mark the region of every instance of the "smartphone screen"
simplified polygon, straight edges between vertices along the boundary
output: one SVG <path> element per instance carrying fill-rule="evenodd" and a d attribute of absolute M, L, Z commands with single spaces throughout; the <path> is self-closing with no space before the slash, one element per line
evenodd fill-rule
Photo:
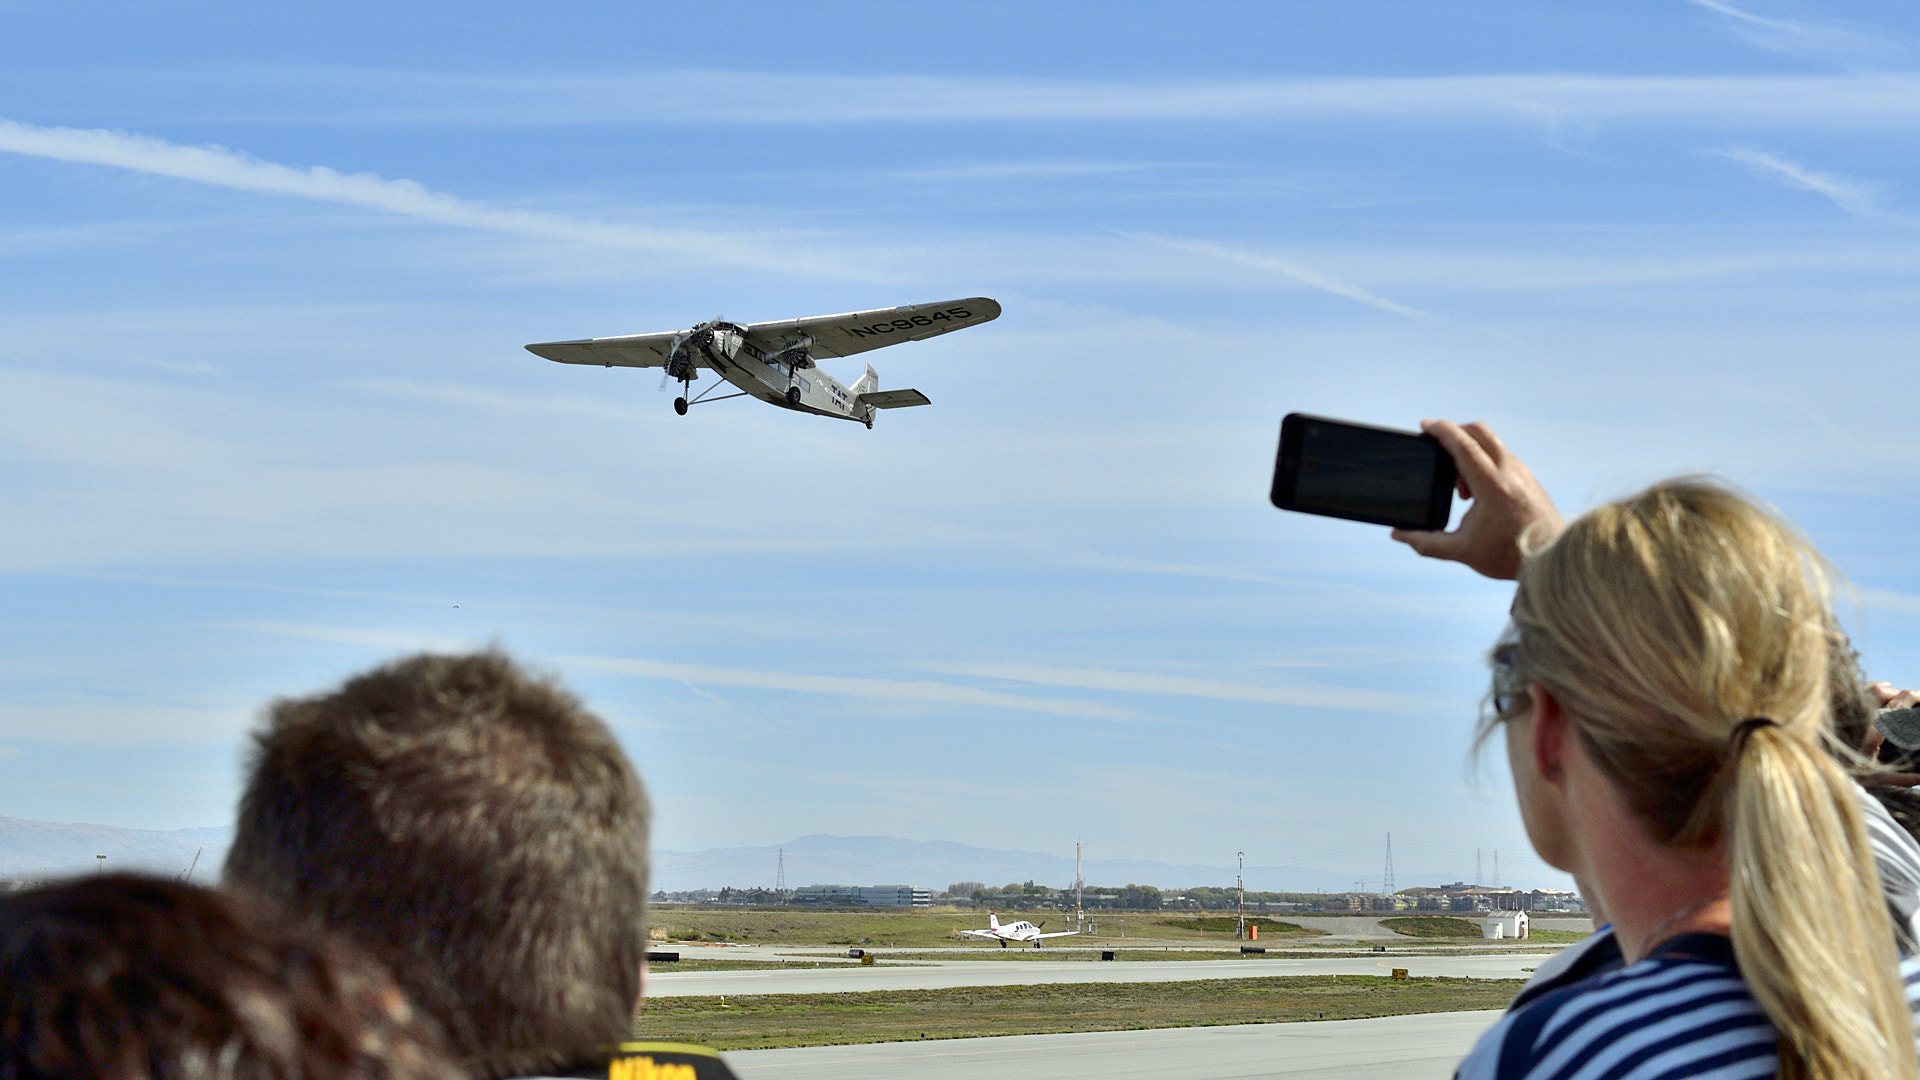
<path fill-rule="evenodd" d="M 1444 529 L 1449 521 L 1455 476 L 1453 461 L 1436 440 L 1426 435 L 1295 413 L 1283 418 L 1280 446 L 1271 493 L 1272 504 L 1283 509 L 1411 529 Z"/>

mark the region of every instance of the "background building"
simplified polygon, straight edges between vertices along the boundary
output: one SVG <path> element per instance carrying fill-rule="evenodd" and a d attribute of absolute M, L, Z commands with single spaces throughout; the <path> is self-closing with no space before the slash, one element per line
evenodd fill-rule
<path fill-rule="evenodd" d="M 795 889 L 790 902 L 797 905 L 864 907 L 931 907 L 932 890 L 902 885 L 850 886 L 838 885 L 813 885 Z"/>

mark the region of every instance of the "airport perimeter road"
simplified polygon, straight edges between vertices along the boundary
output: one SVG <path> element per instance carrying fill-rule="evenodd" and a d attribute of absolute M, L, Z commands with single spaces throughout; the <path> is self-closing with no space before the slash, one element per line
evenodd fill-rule
<path fill-rule="evenodd" d="M 1524 979 L 1549 953 L 1521 953 L 1456 957 L 1418 956 L 1337 957 L 1306 959 L 1234 959 L 1187 961 L 963 961 L 931 962 L 912 966 L 838 967 L 817 969 L 677 972 L 654 966 L 648 974 L 646 992 L 649 997 L 832 993 L 889 990 L 926 990 L 962 987 L 1108 982 L 1172 982 L 1229 978 L 1317 975 L 1388 975 L 1393 967 L 1405 967 L 1413 977 L 1466 977 L 1488 979 Z"/>
<path fill-rule="evenodd" d="M 743 1080 L 893 1080 L 908 1075 L 920 1080 L 973 1080 L 993 1076 L 1016 1076 L 1024 1080 L 1087 1080 L 1117 1078 L 1216 1080 L 1263 1077 L 1340 1080 L 1446 1080 L 1478 1036 L 1501 1015 L 1497 1012 L 1466 1012 L 1339 1021 L 1023 1036 L 730 1052 L 725 1057 Z"/>

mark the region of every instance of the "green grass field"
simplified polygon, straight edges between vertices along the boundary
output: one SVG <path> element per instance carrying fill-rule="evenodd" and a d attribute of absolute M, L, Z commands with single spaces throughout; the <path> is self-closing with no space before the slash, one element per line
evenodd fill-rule
<path fill-rule="evenodd" d="M 937 952 L 886 952 L 878 954 L 878 962 L 902 961 L 917 962 L 962 960 L 1049 961 L 1073 961 L 1100 962 L 1102 947 L 1082 945 L 1062 946 L 1055 945 L 1039 949 L 1020 947 L 956 950 Z M 1115 948 L 1116 961 L 1208 960 L 1240 959 L 1242 955 L 1231 949 L 1206 949 L 1171 947 Z M 1264 954 L 1252 954 L 1244 958 L 1250 960 L 1287 955 L 1276 951 Z M 1355 949 L 1356 956 L 1363 951 Z M 1296 958 L 1304 954 L 1293 953 Z M 1305 954 L 1317 957 L 1322 954 Z"/>
<path fill-rule="evenodd" d="M 1235 932 L 1239 922 L 1235 915 L 1162 919 L 1163 924 L 1174 929 L 1187 930 L 1206 934 L 1232 936 Z M 1306 928 L 1297 924 L 1264 917 L 1252 917 L 1245 920 L 1248 926 L 1257 928 L 1261 940 L 1283 937 L 1323 936 L 1325 931 Z"/>
<path fill-rule="evenodd" d="M 845 962 L 835 961 L 784 960 L 720 960 L 692 957 L 676 961 L 650 963 L 651 970 L 657 972 L 692 971 L 730 971 L 739 970 L 810 969 L 845 966 Z"/>
<path fill-rule="evenodd" d="M 1097 983 L 836 994 L 666 998 L 650 999 L 635 1029 L 635 1038 L 688 1041 L 726 1050 L 1084 1031 L 1101 1031 L 1351 1018 L 1503 1008 L 1522 984 L 1516 981 L 1423 978 L 1398 981 L 1378 976 L 1248 978 L 1169 983 Z"/>
<path fill-rule="evenodd" d="M 1483 940 L 1480 928 L 1468 919 L 1450 916 L 1431 916 L 1420 916 L 1382 918 L 1380 922 L 1382 927 L 1402 936 L 1432 940 L 1437 939 L 1471 941 Z M 1580 932 L 1540 929 L 1530 929 L 1528 942 L 1543 945 L 1566 944 L 1583 939 L 1588 934 Z M 1509 940 L 1503 944 L 1515 944 Z"/>
<path fill-rule="evenodd" d="M 957 943 L 959 930 L 985 927 L 985 915 L 971 912 L 841 912 L 733 909 L 711 910 L 659 909 L 650 914 L 651 928 L 670 942 L 703 941 L 804 946 L 863 945 L 898 947 L 946 946 Z"/>
<path fill-rule="evenodd" d="M 805 946 L 944 947 L 971 944 L 1000 951 L 994 942 L 960 938 L 959 930 L 985 928 L 988 914 L 974 911 L 864 912 L 662 908 L 651 913 L 650 926 L 668 943 L 697 941 Z M 1232 941 L 1234 917 L 1173 915 L 1159 912 L 1101 913 L 1093 919 L 1100 932 L 1091 940 Z M 1261 940 L 1321 937 L 1325 932 L 1260 916 Z M 1059 912 L 1003 913 L 1008 919 L 1025 918 L 1050 931 L 1067 928 L 1068 918 Z"/>
<path fill-rule="evenodd" d="M 1420 938 L 1461 938 L 1482 939 L 1482 932 L 1478 926 L 1464 917 L 1430 916 L 1417 916 L 1382 918 L 1379 924 L 1384 928 L 1404 936 Z"/>
<path fill-rule="evenodd" d="M 1587 933 L 1568 931 L 1540 929 L 1530 929 L 1527 941 L 1542 944 L 1569 944 L 1583 939 L 1591 935 Z"/>

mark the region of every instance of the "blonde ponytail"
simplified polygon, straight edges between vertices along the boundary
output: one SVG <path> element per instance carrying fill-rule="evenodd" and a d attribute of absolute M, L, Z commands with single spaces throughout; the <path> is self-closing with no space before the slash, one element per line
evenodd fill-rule
<path fill-rule="evenodd" d="M 1735 955 L 1749 990 L 1779 1032 L 1780 1076 L 1789 1080 L 1920 1080 L 1912 1022 L 1896 967 L 1898 957 L 1853 782 L 1830 754 L 1831 658 L 1842 652 L 1829 603 L 1829 570 L 1816 551 L 1786 523 L 1722 484 L 1678 479 L 1586 514 L 1521 568 L 1510 640 L 1511 685 L 1541 684 L 1559 701 L 1583 747 L 1623 792 L 1656 841 L 1676 848 L 1708 850 L 1726 842 Z"/>
<path fill-rule="evenodd" d="M 1804 737 L 1770 724 L 1750 732 L 1739 755 L 1730 811 L 1729 860 L 1734 951 L 1747 985 L 1779 1033 L 1780 1078 L 1791 1080 L 1870 1080 L 1917 1075 L 1913 1024 L 1894 962 L 1897 953 L 1851 777 L 1828 755 Z M 1842 882 L 1869 883 L 1873 888 L 1835 888 Z"/>

